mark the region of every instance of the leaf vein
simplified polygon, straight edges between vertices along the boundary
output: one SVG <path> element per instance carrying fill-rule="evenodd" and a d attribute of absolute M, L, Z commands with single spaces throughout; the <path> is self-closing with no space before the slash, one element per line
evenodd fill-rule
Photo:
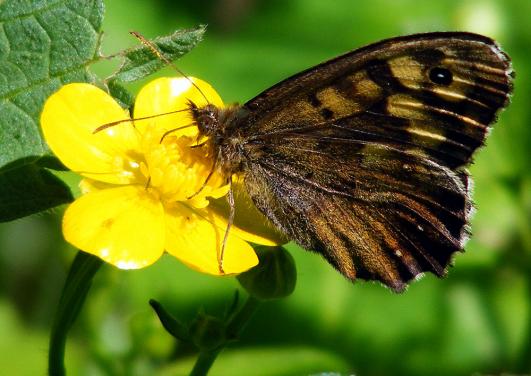
<path fill-rule="evenodd" d="M 50 80 L 57 79 L 61 80 L 62 77 L 82 69 L 85 69 L 96 61 L 93 59 L 89 61 L 66 70 L 60 72 L 54 75 L 50 75 L 40 80 L 34 81 L 29 85 L 24 87 L 19 88 L 7 93 L 3 96 L 0 97 L 2 99 L 10 100 L 17 95 L 22 92 L 30 89 L 34 89 L 40 86 L 49 82 Z"/>
<path fill-rule="evenodd" d="M 51 3 L 48 5 L 41 8 L 35 9 L 28 13 L 21 14 L 17 16 L 9 18 L 2 18 L 0 14 L 0 22 L 1 24 L 18 20 L 22 20 L 33 16 L 38 13 L 43 13 L 45 12 L 59 7 L 65 5 L 66 1 L 64 0 L 60 0 L 62 1 L 58 1 L 55 3 Z"/>

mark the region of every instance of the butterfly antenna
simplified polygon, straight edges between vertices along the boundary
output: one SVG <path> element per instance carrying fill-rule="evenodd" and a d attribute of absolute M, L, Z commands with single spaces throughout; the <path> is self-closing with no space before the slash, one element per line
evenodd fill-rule
<path fill-rule="evenodd" d="M 181 112 L 188 111 L 188 109 L 180 109 L 182 110 L 177 110 L 164 113 L 157 114 L 143 117 L 126 119 L 119 120 L 107 123 L 104 124 L 97 127 L 92 133 L 95 134 L 101 131 L 114 126 L 127 122 L 144 120 L 158 117 L 177 113 Z"/>
<path fill-rule="evenodd" d="M 148 40 L 141 34 L 135 31 L 130 31 L 130 34 L 136 38 L 143 44 L 147 47 L 161 60 L 174 69 L 183 77 L 189 81 L 197 90 L 209 105 L 210 102 L 202 90 L 187 76 L 171 61 L 163 55 L 162 51 L 152 42 Z"/>

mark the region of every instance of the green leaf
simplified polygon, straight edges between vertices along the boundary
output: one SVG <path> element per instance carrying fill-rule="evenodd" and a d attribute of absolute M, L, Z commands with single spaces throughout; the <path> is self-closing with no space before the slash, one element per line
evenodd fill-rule
<path fill-rule="evenodd" d="M 107 86 L 110 94 L 119 102 L 122 107 L 127 108 L 131 108 L 134 104 L 135 97 L 117 80 L 113 79 L 108 81 Z"/>
<path fill-rule="evenodd" d="M 142 45 L 138 47 L 124 52 L 125 60 L 117 73 L 111 79 L 126 82 L 130 82 L 141 79 L 157 71 L 166 65 L 148 46 Z M 156 38 L 150 40 L 163 54 L 168 60 L 172 61 L 182 56 L 191 50 L 201 41 L 206 28 L 205 26 L 201 25 L 192 29 L 179 30 L 170 35 Z"/>
<path fill-rule="evenodd" d="M 161 323 L 166 331 L 170 334 L 177 339 L 184 341 L 190 341 L 188 328 L 184 325 L 166 310 L 160 303 L 153 299 L 150 299 L 149 303 L 156 313 Z"/>
<path fill-rule="evenodd" d="M 51 155 L 47 155 L 43 157 L 42 157 L 35 162 L 38 166 L 58 171 L 69 171 L 69 169 L 56 157 Z"/>
<path fill-rule="evenodd" d="M 103 0 L 84 0 L 30 1 L 8 0 L 0 3 L 0 92 L 0 168 L 19 159 L 29 157 L 40 157 L 50 153 L 40 134 L 39 125 L 39 116 L 46 98 L 63 84 L 71 82 L 93 82 L 93 78 L 86 68 L 98 58 L 98 51 L 101 34 L 100 30 L 103 16 Z M 0 185 L 5 185 L 1 180 Z"/>
<path fill-rule="evenodd" d="M 68 186 L 46 169 L 40 167 L 32 163 L 9 169 L 7 167 L 0 172 L 0 222 L 8 221 L 19 218 L 66 203 L 71 202 L 73 198 Z"/>
<path fill-rule="evenodd" d="M 64 365 L 64 354 L 67 335 L 71 327 L 77 318 L 84 303 L 91 286 L 93 278 L 96 273 L 102 265 L 102 260 L 95 256 L 79 251 L 76 256 L 69 270 L 54 319 L 52 330 L 50 337 L 49 356 L 49 375 L 60 376 L 66 375 L 66 371 Z"/>

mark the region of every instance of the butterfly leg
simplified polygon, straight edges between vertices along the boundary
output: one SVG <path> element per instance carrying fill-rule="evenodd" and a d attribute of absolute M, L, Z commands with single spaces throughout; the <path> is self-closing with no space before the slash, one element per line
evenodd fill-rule
<path fill-rule="evenodd" d="M 202 147 L 207 144 L 208 141 L 207 141 L 200 143 L 190 146 L 190 148 L 197 148 Z"/>
<path fill-rule="evenodd" d="M 195 124 L 196 123 L 192 123 L 187 125 L 171 129 L 163 133 L 159 142 L 160 143 L 162 143 L 167 136 L 176 131 L 179 130 L 194 126 Z"/>
<path fill-rule="evenodd" d="M 228 181 L 229 187 L 229 191 L 227 195 L 227 199 L 229 204 L 229 212 L 228 221 L 223 240 L 221 247 L 220 253 L 218 256 L 218 264 L 220 273 L 224 275 L 223 265 L 224 253 L 230 230 L 232 226 L 234 220 L 235 210 L 235 206 L 233 190 L 232 185 L 232 175 Z"/>
<path fill-rule="evenodd" d="M 191 199 L 198 195 L 206 186 L 213 175 L 215 171 L 216 167 L 216 160 L 214 160 L 212 167 L 210 171 L 201 187 L 195 193 L 188 197 L 187 198 L 187 199 Z"/>

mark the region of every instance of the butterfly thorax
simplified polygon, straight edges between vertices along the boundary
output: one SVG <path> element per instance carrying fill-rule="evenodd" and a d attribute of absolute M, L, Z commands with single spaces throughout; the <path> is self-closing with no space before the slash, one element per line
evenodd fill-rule
<path fill-rule="evenodd" d="M 199 134 L 208 138 L 205 145 L 208 149 L 209 154 L 215 158 L 215 167 L 227 178 L 237 173 L 241 173 L 244 169 L 245 157 L 243 145 L 243 139 L 237 130 L 234 126 L 241 110 L 241 106 L 237 105 L 232 105 L 222 108 L 209 104 L 204 107 L 199 108 L 194 103 L 190 103 L 190 110 L 199 130 Z"/>

